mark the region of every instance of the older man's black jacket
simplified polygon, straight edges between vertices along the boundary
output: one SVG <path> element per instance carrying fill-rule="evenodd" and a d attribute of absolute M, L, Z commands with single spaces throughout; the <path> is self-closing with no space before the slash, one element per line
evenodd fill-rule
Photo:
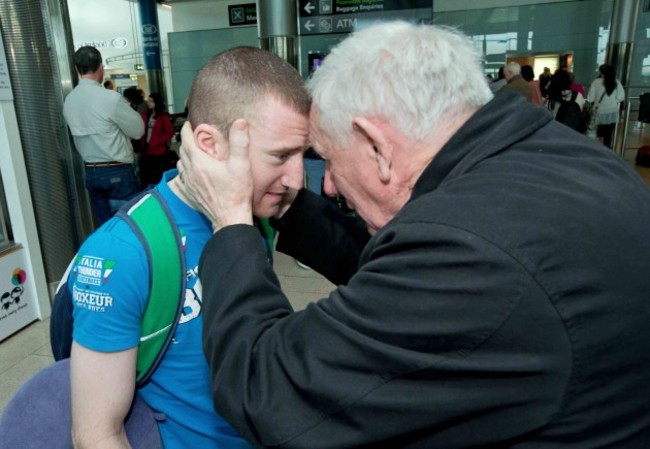
<path fill-rule="evenodd" d="M 248 439 L 264 446 L 308 449 L 361 447 L 374 448 L 650 448 L 650 191 L 626 163 L 608 149 L 550 119 L 547 112 L 512 94 L 502 94 L 480 110 L 453 136 L 422 174 L 407 205 L 369 241 L 316 197 L 302 193 L 281 222 L 278 249 L 296 255 L 340 285 L 330 296 L 294 313 L 267 263 L 256 229 L 244 225 L 228 227 L 216 233 L 205 250 L 201 264 L 205 318 L 204 346 L 211 367 L 216 408 Z"/>

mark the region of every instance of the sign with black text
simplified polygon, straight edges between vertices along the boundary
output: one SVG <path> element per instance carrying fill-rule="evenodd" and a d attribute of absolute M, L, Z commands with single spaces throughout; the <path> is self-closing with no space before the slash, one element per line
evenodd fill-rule
<path fill-rule="evenodd" d="M 375 21 L 400 19 L 410 21 L 430 23 L 433 9 L 433 0 L 299 0 L 299 35 L 351 32 L 358 28 L 361 22 L 370 23 Z"/>
<path fill-rule="evenodd" d="M 397 11 L 405 9 L 417 9 L 424 8 L 433 9 L 433 0 L 300 0 L 299 11 L 300 17 L 310 17 L 324 15 L 351 14 L 356 13 L 387 11 Z"/>

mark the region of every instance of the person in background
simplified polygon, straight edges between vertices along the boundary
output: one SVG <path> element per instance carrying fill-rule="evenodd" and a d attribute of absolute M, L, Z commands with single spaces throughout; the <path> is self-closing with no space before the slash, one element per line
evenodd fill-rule
<path fill-rule="evenodd" d="M 164 100 L 161 94 L 154 92 L 147 99 L 148 110 L 145 119 L 146 127 L 146 131 L 141 144 L 141 152 L 139 161 L 140 175 L 142 186 L 155 185 L 160 181 L 164 172 L 176 165 L 170 163 L 170 148 L 171 140 L 174 135 L 174 128 L 164 102 Z"/>
<path fill-rule="evenodd" d="M 130 104 L 131 108 L 139 113 L 138 106 L 143 103 L 146 105 L 146 103 L 139 92 L 135 87 L 130 87 L 124 90 L 123 95 L 127 100 Z M 142 138 L 138 139 L 131 139 L 131 143 L 135 154 L 138 161 L 138 168 L 139 166 L 139 158 L 142 151 Z M 145 123 L 147 118 L 145 113 L 144 115 L 143 113 L 142 118 L 143 123 Z"/>
<path fill-rule="evenodd" d="M 548 94 L 548 89 L 550 85 L 551 77 L 551 72 L 549 68 L 548 67 L 544 67 L 543 69 L 543 73 L 539 76 L 539 85 L 541 94 L 543 98 L 546 98 Z"/>
<path fill-rule="evenodd" d="M 539 81 L 534 79 L 535 75 L 532 66 L 528 65 L 521 66 L 521 75 L 524 80 L 527 81 L 531 89 L 531 103 L 540 105 L 543 104 L 543 97 L 542 97 L 539 85 Z"/>
<path fill-rule="evenodd" d="M 115 90 L 115 87 L 113 81 L 110 79 L 108 79 L 103 83 L 103 87 L 110 90 Z"/>
<path fill-rule="evenodd" d="M 85 46 L 78 49 L 73 56 L 74 65 L 79 75 L 79 83 L 65 99 L 63 113 L 74 140 L 75 146 L 84 161 L 85 171 L 85 184 L 89 194 L 97 225 L 101 225 L 111 217 L 116 210 L 113 205 L 129 199 L 139 192 L 139 184 L 133 165 L 134 153 L 129 139 L 138 139 L 143 135 L 144 125 L 141 118 L 120 94 L 112 90 L 103 88 L 100 83 L 103 79 L 103 67 L 101 54 L 95 47 Z"/>
<path fill-rule="evenodd" d="M 494 93 L 498 92 L 502 87 L 506 85 L 507 81 L 505 77 L 504 71 L 504 67 L 503 66 L 498 69 L 497 77 L 489 86 L 491 91 Z"/>
<path fill-rule="evenodd" d="M 143 89 L 139 88 L 136 88 L 142 100 L 138 105 L 136 109 L 140 113 L 144 116 L 145 116 L 149 108 L 148 105 L 147 101 L 144 99 L 148 98 Z"/>
<path fill-rule="evenodd" d="M 145 117 L 146 119 L 147 112 L 149 108 L 147 102 L 144 98 L 142 89 L 139 89 L 133 86 L 132 86 L 124 90 L 124 95 L 130 103 L 131 107 L 143 116 L 143 121 Z"/>
<path fill-rule="evenodd" d="M 334 47 L 307 85 L 311 93 L 310 142 L 326 162 L 325 193 L 342 195 L 365 223 L 365 230 L 324 199 L 305 189 L 288 196 L 272 224 L 280 231 L 276 249 L 298 258 L 339 286 L 322 299 L 294 312 L 267 260 L 250 216 L 254 197 L 251 185 L 253 126 L 231 126 L 225 146 L 227 156 L 217 157 L 191 143 L 191 127 L 184 128 L 180 177 L 212 222 L 214 233 L 204 249 L 198 269 L 203 291 L 204 348 L 212 374 L 215 407 L 243 436 L 259 446 L 282 448 L 527 448 L 650 448 L 650 302 L 650 189 L 626 162 L 593 140 L 553 121 L 549 113 L 513 92 L 492 96 L 484 77 L 481 52 L 468 37 L 446 27 L 385 21 L 356 32 Z"/>
<path fill-rule="evenodd" d="M 555 118 L 560 107 L 563 101 L 569 101 L 572 99 L 574 92 L 570 88 L 571 84 L 571 80 L 569 72 L 563 70 L 559 70 L 552 76 L 548 91 L 547 106 L 553 117 Z M 575 99 L 574 100 L 582 111 L 586 100 L 580 93 L 576 92 Z"/>
<path fill-rule="evenodd" d="M 585 89 L 583 85 L 575 81 L 575 76 L 573 72 L 567 71 L 569 75 L 571 83 L 570 86 L 570 90 L 578 93 L 582 95 L 583 98 L 586 98 L 587 95 Z"/>
<path fill-rule="evenodd" d="M 613 143 L 612 139 L 619 117 L 620 104 L 625 100 L 625 92 L 620 82 L 616 79 L 613 67 L 604 63 L 599 68 L 599 77 L 592 82 L 588 92 L 587 101 L 591 104 L 597 105 L 598 109 L 596 135 L 599 141 L 609 148 L 613 148 Z"/>
<path fill-rule="evenodd" d="M 532 96 L 532 91 L 530 85 L 521 77 L 521 66 L 515 62 L 511 62 L 506 65 L 504 72 L 505 78 L 508 80 L 506 85 L 501 88 L 497 93 L 501 93 L 510 91 L 518 93 L 525 97 L 527 101 L 531 102 Z"/>

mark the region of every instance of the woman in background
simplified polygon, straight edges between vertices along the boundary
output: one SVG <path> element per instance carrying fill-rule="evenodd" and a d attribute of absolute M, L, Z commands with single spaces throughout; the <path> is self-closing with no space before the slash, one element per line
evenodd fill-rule
<path fill-rule="evenodd" d="M 619 118 L 620 103 L 625 100 L 625 93 L 621 84 L 615 77 L 614 69 L 609 65 L 605 64 L 600 66 L 599 70 L 600 74 L 598 78 L 593 81 L 589 89 L 587 99 L 591 104 L 598 105 L 598 110 L 596 135 L 603 144 L 612 149 L 612 136 Z"/>
<path fill-rule="evenodd" d="M 521 75 L 524 80 L 528 82 L 531 88 L 532 95 L 531 96 L 531 103 L 541 105 L 543 104 L 543 100 L 540 88 L 540 84 L 539 81 L 534 79 L 535 77 L 534 71 L 532 66 L 528 65 L 521 66 Z"/>
<path fill-rule="evenodd" d="M 142 148 L 140 160 L 140 174 L 142 186 L 145 187 L 151 184 L 156 184 L 161 180 L 163 172 L 170 168 L 169 165 L 170 158 L 168 153 L 171 140 L 174 134 L 174 128 L 164 102 L 162 95 L 158 93 L 152 93 L 147 99 L 148 109 L 145 122 L 146 126 L 146 131 L 143 137 Z"/>
<path fill-rule="evenodd" d="M 563 70 L 559 70 L 554 74 L 552 75 L 548 90 L 547 106 L 554 118 L 556 118 L 560 107 L 563 101 L 575 101 L 582 111 L 583 107 L 584 109 L 585 99 L 579 92 L 574 92 L 570 89 L 571 83 L 571 79 L 569 73 Z"/>

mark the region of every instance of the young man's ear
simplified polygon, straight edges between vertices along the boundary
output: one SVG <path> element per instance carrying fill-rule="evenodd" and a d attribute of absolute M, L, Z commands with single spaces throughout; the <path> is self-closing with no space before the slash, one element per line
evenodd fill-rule
<path fill-rule="evenodd" d="M 383 182 L 389 182 L 391 175 L 391 170 L 393 155 L 393 148 L 387 134 L 384 122 L 369 119 L 362 117 L 355 117 L 353 120 L 353 127 L 365 140 L 367 144 L 366 148 L 372 152 L 371 157 L 375 160 L 379 179 Z"/>
<path fill-rule="evenodd" d="M 214 126 L 206 124 L 200 124 L 194 129 L 193 133 L 195 142 L 199 149 L 200 149 L 207 154 L 217 159 L 222 160 L 226 158 L 225 149 L 228 147 L 224 145 L 224 138 L 220 131 L 215 128 Z"/>

